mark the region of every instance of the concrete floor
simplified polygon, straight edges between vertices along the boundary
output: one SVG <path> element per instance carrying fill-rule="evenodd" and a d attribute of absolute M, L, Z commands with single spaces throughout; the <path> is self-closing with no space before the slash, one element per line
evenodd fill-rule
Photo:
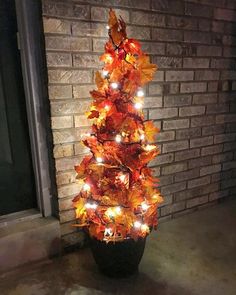
<path fill-rule="evenodd" d="M 99 273 L 88 248 L 51 260 L 45 261 L 13 271 L 0 277 L 0 295 L 7 295 L 85 295 L 94 295 L 113 294 L 122 295 L 126 294 L 147 295 L 195 295 L 199 294 L 204 295 L 236 295 L 236 200 L 226 202 L 197 212 L 193 214 L 184 216 L 169 222 L 163 223 L 159 226 L 159 231 L 152 233 L 148 239 L 144 256 L 140 265 L 139 273 L 129 278 L 123 279 L 109 279 Z"/>

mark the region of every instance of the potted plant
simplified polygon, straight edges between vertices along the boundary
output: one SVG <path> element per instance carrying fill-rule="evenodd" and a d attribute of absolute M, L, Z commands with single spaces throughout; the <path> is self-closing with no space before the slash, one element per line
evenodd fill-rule
<path fill-rule="evenodd" d="M 82 188 L 78 196 L 73 199 L 73 204 L 75 208 L 77 222 L 76 226 L 84 227 L 90 236 L 92 253 L 101 271 L 110 276 L 126 276 L 136 271 L 143 254 L 146 238 L 152 229 L 157 227 L 157 207 L 163 201 L 156 187 L 157 181 L 153 175 L 151 169 L 147 167 L 148 163 L 158 155 L 158 147 L 153 143 L 158 130 L 152 121 L 144 119 L 143 111 L 145 91 L 142 87 L 152 79 L 157 67 L 149 61 L 149 57 L 142 52 L 139 42 L 133 39 L 127 39 L 125 23 L 121 17 L 117 19 L 114 11 L 110 9 L 108 28 L 109 40 L 105 45 L 105 52 L 100 59 L 105 63 L 101 72 L 97 72 L 95 78 L 97 89 L 90 92 L 94 100 L 89 111 L 86 116 L 93 121 L 91 133 L 86 135 L 82 140 L 85 146 L 90 149 L 91 154 L 84 157 L 80 165 L 76 166 L 77 177 L 82 183 Z"/>

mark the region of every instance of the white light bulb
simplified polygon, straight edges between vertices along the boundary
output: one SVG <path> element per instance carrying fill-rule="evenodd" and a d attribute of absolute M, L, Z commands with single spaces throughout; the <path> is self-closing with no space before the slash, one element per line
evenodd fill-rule
<path fill-rule="evenodd" d="M 140 90 L 137 91 L 137 96 L 139 97 L 143 97 L 144 95 L 144 91 L 140 89 Z"/>
<path fill-rule="evenodd" d="M 119 176 L 119 178 L 123 183 L 125 180 L 126 176 L 127 175 L 123 174 Z"/>
<path fill-rule="evenodd" d="M 100 157 L 97 157 L 96 160 L 98 163 L 102 163 L 103 161 L 104 160 Z"/>
<path fill-rule="evenodd" d="M 121 209 L 120 206 L 117 206 L 115 209 L 116 214 L 120 215 L 119 214 L 121 213 Z"/>
<path fill-rule="evenodd" d="M 109 111 L 111 107 L 109 105 L 105 105 L 105 107 L 104 107 L 106 111 Z"/>
<path fill-rule="evenodd" d="M 110 29 L 109 25 L 106 25 L 106 29 L 109 30 Z"/>
<path fill-rule="evenodd" d="M 141 109 L 143 105 L 141 104 L 143 103 L 138 102 L 136 103 L 135 103 L 134 107 L 137 109 Z"/>
<path fill-rule="evenodd" d="M 113 89 L 117 89 L 118 87 L 118 83 L 114 82 L 113 83 L 112 81 L 111 86 Z"/>
<path fill-rule="evenodd" d="M 147 145 L 143 148 L 147 151 L 151 151 L 157 148 L 156 147 L 155 145 Z"/>
<path fill-rule="evenodd" d="M 149 205 L 144 202 L 141 204 L 142 209 L 145 211 L 149 208 Z"/>
<path fill-rule="evenodd" d="M 119 134 L 117 134 L 115 138 L 115 141 L 119 143 L 122 141 L 122 136 Z"/>
<path fill-rule="evenodd" d="M 87 209 L 94 209 L 94 211 L 97 207 L 97 204 L 95 203 L 86 203 L 85 206 Z"/>
<path fill-rule="evenodd" d="M 110 228 L 105 228 L 104 235 L 105 236 L 109 235 L 110 237 L 112 234 L 112 229 Z"/>
<path fill-rule="evenodd" d="M 107 70 L 103 70 L 102 72 L 102 76 L 105 77 L 107 77 L 109 73 Z"/>
<path fill-rule="evenodd" d="M 141 140 L 144 140 L 145 139 L 145 135 L 143 134 L 141 134 L 140 137 Z"/>
<path fill-rule="evenodd" d="M 149 229 L 148 225 L 146 224 L 142 224 L 141 226 L 141 230 L 144 231 L 148 231 Z"/>
<path fill-rule="evenodd" d="M 141 223 L 139 221 L 135 221 L 134 224 L 135 229 L 136 228 L 140 228 L 141 227 Z"/>
<path fill-rule="evenodd" d="M 90 187 L 91 188 L 89 184 L 85 183 L 83 187 L 83 190 L 88 191 L 90 191 Z"/>
<path fill-rule="evenodd" d="M 106 215 L 110 218 L 114 218 L 115 214 L 116 213 L 112 210 L 114 209 L 108 208 L 106 211 Z"/>

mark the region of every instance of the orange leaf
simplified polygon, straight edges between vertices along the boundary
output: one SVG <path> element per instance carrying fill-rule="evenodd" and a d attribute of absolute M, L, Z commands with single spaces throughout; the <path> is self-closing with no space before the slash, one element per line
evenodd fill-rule
<path fill-rule="evenodd" d="M 145 122 L 144 123 L 144 129 L 147 140 L 151 142 L 155 140 L 155 136 L 158 132 L 159 130 L 154 124 L 152 121 L 147 121 Z"/>
<path fill-rule="evenodd" d="M 151 64 L 149 58 L 149 56 L 143 55 L 141 56 L 140 56 L 137 62 L 137 67 L 141 74 L 141 84 L 143 85 L 152 80 L 153 78 L 153 76 L 157 69 L 157 67 L 155 64 Z"/>
<path fill-rule="evenodd" d="M 96 73 L 95 81 L 97 86 L 99 90 L 105 88 L 103 87 L 107 86 L 107 80 L 103 79 L 103 78 L 100 72 L 98 70 Z"/>

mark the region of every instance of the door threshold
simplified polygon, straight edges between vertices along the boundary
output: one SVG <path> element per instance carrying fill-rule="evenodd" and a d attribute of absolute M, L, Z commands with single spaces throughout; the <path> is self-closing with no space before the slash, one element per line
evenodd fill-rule
<path fill-rule="evenodd" d="M 42 214 L 36 209 L 27 209 L 29 210 L 25 210 L 8 214 L 0 216 L 0 228 L 1 228 L 14 224 L 21 222 L 28 221 L 41 217 L 42 217 Z"/>

